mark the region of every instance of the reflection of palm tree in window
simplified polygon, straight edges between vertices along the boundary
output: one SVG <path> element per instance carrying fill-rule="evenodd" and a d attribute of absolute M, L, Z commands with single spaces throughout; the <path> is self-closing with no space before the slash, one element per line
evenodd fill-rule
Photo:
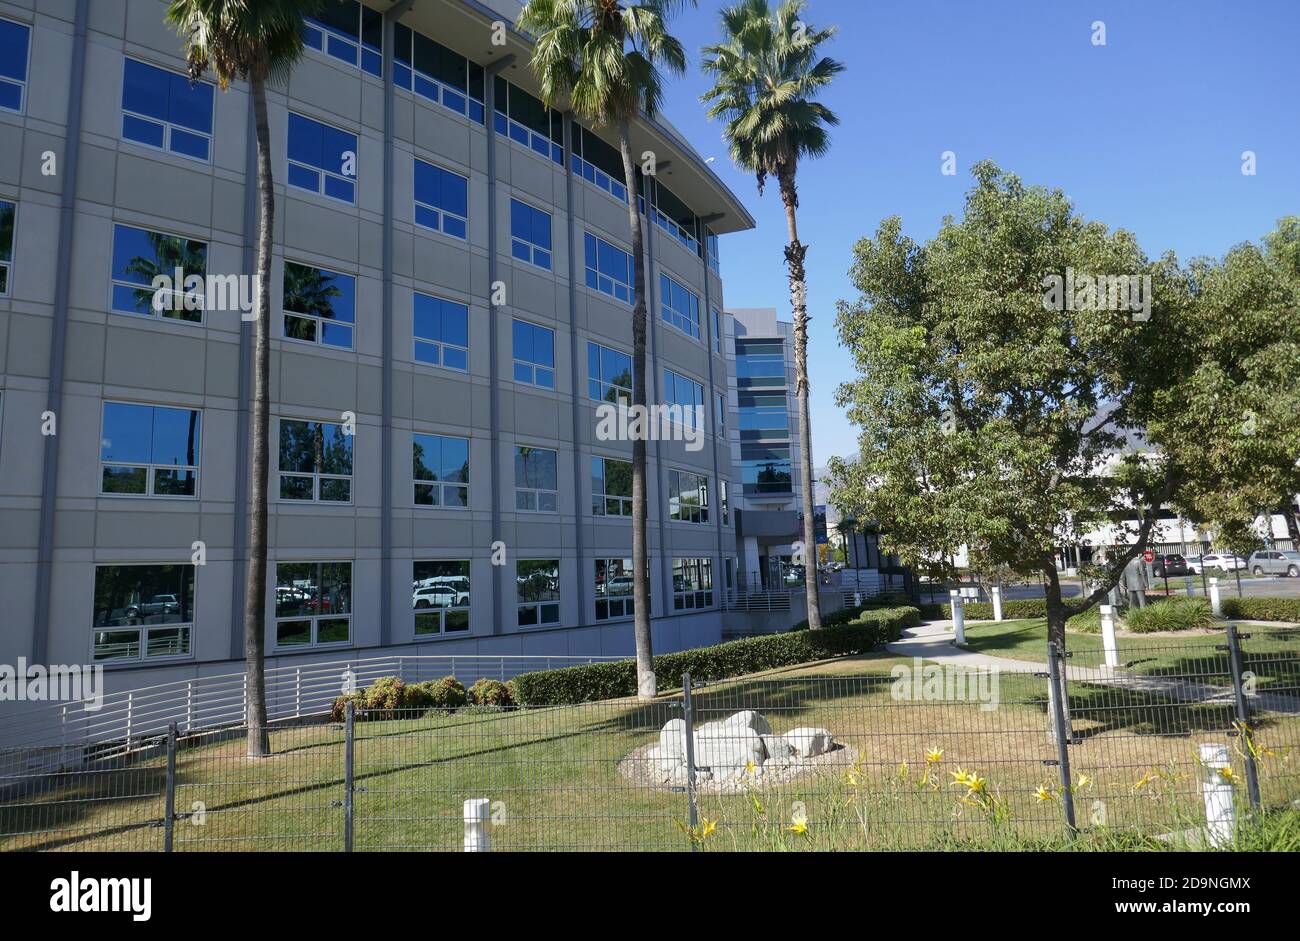
<path fill-rule="evenodd" d="M 0 262 L 10 262 L 12 258 L 12 251 L 14 231 L 15 209 L 12 203 L 0 204 Z"/>
<path fill-rule="evenodd" d="M 604 399 L 612 403 L 625 402 L 630 404 L 631 400 L 632 376 L 630 370 L 625 369 L 609 380 L 610 385 L 607 390 Z"/>
<path fill-rule="evenodd" d="M 342 295 L 342 291 L 335 285 L 335 275 L 313 267 L 286 262 L 284 268 L 284 286 L 282 298 L 282 309 L 286 314 L 284 321 L 285 335 L 290 338 L 313 341 L 317 339 L 315 321 L 286 315 L 292 312 L 328 319 L 333 318 L 333 299 Z"/>
<path fill-rule="evenodd" d="M 153 251 L 153 257 L 135 256 L 125 265 L 124 274 L 151 286 L 134 289 L 134 297 L 138 307 L 143 311 L 153 312 L 155 291 L 151 285 L 156 277 L 164 276 L 173 281 L 173 294 L 162 298 L 162 315 L 190 321 L 202 321 L 201 310 L 184 310 L 185 289 L 184 280 L 192 275 L 206 276 L 206 244 L 201 242 L 148 231 L 146 235 Z M 204 292 L 202 288 L 194 297 L 200 309 L 204 298 Z M 174 283 L 178 267 L 182 276 L 181 283 Z"/>

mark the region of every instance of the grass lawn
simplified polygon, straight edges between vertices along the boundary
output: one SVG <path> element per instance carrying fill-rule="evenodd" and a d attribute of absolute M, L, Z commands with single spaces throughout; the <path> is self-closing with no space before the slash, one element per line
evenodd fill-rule
<path fill-rule="evenodd" d="M 697 724 L 752 707 L 768 718 L 777 734 L 798 726 L 824 726 L 846 746 L 822 772 L 733 794 L 700 794 L 698 815 L 712 826 L 705 849 L 882 849 L 945 846 L 1021 848 L 1036 841 L 1059 846 L 1063 820 L 1054 742 L 1047 732 L 1044 681 L 1031 675 L 1000 677 L 996 709 L 973 702 L 901 699 L 891 694 L 892 668 L 912 661 L 875 653 L 708 685 L 694 694 Z M 355 746 L 355 849 L 460 850 L 463 800 L 484 796 L 494 803 L 491 837 L 495 849 L 688 849 L 686 793 L 632 782 L 617 767 L 631 750 L 656 740 L 663 723 L 681 715 L 679 694 L 646 703 L 627 700 L 506 712 L 437 714 L 399 720 L 358 722 Z M 255 762 L 244 757 L 242 739 L 188 738 L 178 754 L 176 811 L 175 850 L 339 850 L 344 844 L 344 745 L 339 725 L 276 729 L 270 737 L 275 756 Z M 1077 715 L 1072 760 L 1080 822 L 1089 828 L 1089 845 L 1111 846 L 1116 833 L 1163 833 L 1195 826 L 1200 814 L 1195 747 L 1201 741 L 1227 741 L 1231 714 L 1144 696 Z M 165 766 L 156 755 L 108 770 L 93 768 L 58 776 L 44 792 L 0 804 L 0 848 L 161 850 Z M 1279 748 L 1261 772 L 1266 805 L 1279 806 L 1300 796 L 1300 756 Z M 1300 741 L 1300 718 L 1261 719 L 1258 740 L 1266 745 Z M 956 769 L 979 774 L 981 792 L 952 783 Z M 1084 702 L 1090 686 L 1070 690 Z"/>

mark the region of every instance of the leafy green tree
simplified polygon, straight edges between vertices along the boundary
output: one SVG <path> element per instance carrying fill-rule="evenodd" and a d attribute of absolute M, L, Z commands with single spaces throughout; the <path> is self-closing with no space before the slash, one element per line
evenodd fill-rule
<path fill-rule="evenodd" d="M 274 191 L 266 90 L 267 81 L 286 78 L 293 65 L 302 55 L 304 18 L 319 11 L 322 0 L 169 0 L 164 18 L 185 40 L 191 80 L 197 80 L 210 68 L 224 92 L 234 80 L 248 81 L 254 112 L 259 218 L 256 268 L 252 411 L 252 455 L 248 557 L 245 598 L 245 637 L 248 749 L 249 757 L 263 757 L 269 752 L 264 671 L 269 456 L 270 442 L 270 303 L 269 292 L 274 230 Z"/>
<path fill-rule="evenodd" d="M 628 196 L 628 219 L 634 265 L 633 346 L 633 406 L 642 411 L 646 404 L 646 274 L 643 224 L 638 207 L 637 171 L 630 143 L 631 122 L 641 113 L 652 118 L 658 111 L 663 92 L 663 69 L 679 75 L 685 72 L 685 54 L 680 42 L 666 31 L 669 16 L 690 0 L 648 0 L 626 4 L 611 0 L 528 0 L 516 24 L 536 37 L 530 65 L 539 82 L 543 100 L 548 106 L 567 99 L 573 111 L 587 121 L 616 130 Z M 647 487 L 647 447 L 644 435 L 633 438 L 633 528 L 634 625 L 639 697 L 652 698 L 656 691 L 650 623 Z"/>
<path fill-rule="evenodd" d="M 1146 547 L 1162 506 L 1228 527 L 1300 488 L 1300 319 L 1295 316 L 1300 287 L 1295 265 L 1300 229 L 1288 219 L 1260 246 L 1237 245 L 1220 261 L 1196 259 L 1183 268 L 1171 254 L 1149 261 L 1130 234 L 1078 216 L 1061 191 L 1028 186 L 990 163 L 981 163 L 960 220 L 948 217 L 933 240 L 917 245 L 893 217 L 856 245 L 851 276 L 861 298 L 839 304 L 838 329 L 860 375 L 837 390 L 838 400 L 861 431 L 858 459 L 832 462 L 836 502 L 859 506 L 887 532 L 894 551 L 915 566 L 964 543 L 974 559 L 1045 579 L 1050 643 L 1063 647 L 1066 620 L 1104 598 L 1128 563 Z M 1053 550 L 1110 523 L 1129 531 L 1083 572 L 1091 591 L 1079 600 L 1063 601 Z M 1150 277 L 1149 306 L 1087 295 L 1083 275 L 1138 275 L 1136 294 Z M 1053 290 L 1069 268 L 1076 279 L 1073 305 Z"/>
<path fill-rule="evenodd" d="M 797 222 L 798 195 L 797 180 L 799 161 L 824 155 L 829 149 L 829 127 L 839 124 L 836 114 L 815 99 L 844 67 L 817 50 L 835 34 L 835 28 L 814 29 L 801 20 L 805 0 L 786 0 L 772 12 L 766 0 L 744 0 L 720 14 L 724 42 L 704 48 L 703 68 L 716 82 L 701 98 L 710 103 L 709 116 L 725 122 L 724 133 L 733 163 L 755 174 L 760 196 L 768 176 L 776 177 L 785 211 L 789 241 L 785 249 L 794 326 L 796 385 L 800 433 L 799 465 L 808 616 L 809 628 L 821 628 L 813 495 L 813 472 L 807 358 L 808 315 L 805 261 L 808 245 L 800 241 Z"/>

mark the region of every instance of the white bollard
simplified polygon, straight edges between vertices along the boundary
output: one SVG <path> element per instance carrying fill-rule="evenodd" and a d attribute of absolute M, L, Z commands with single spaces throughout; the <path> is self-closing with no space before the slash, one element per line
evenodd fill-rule
<path fill-rule="evenodd" d="M 1218 772 L 1230 766 L 1229 745 L 1216 743 L 1200 744 L 1199 752 L 1204 774 L 1202 788 L 1206 817 L 1206 832 L 1211 845 L 1221 848 L 1231 844 L 1234 835 L 1236 823 L 1233 785 Z"/>
<path fill-rule="evenodd" d="M 862 595 L 861 591 L 855 591 L 854 596 L 854 606 L 859 608 L 862 604 Z"/>
<path fill-rule="evenodd" d="M 1003 620 L 1002 597 L 1000 586 L 992 586 L 990 590 L 995 621 L 999 622 Z"/>
<path fill-rule="evenodd" d="M 488 852 L 490 848 L 487 826 L 491 816 L 491 807 L 489 799 L 485 798 L 466 799 L 463 806 L 464 828 L 464 843 L 463 848 L 465 852 Z"/>
<path fill-rule="evenodd" d="M 1113 606 L 1104 603 L 1100 608 L 1101 628 L 1105 659 L 1105 670 L 1110 671 L 1116 669 L 1119 665 L 1116 631 Z"/>
<path fill-rule="evenodd" d="M 950 591 L 950 602 L 954 627 L 955 643 L 959 646 L 965 646 L 964 621 L 964 603 L 960 591 L 955 589 Z"/>
<path fill-rule="evenodd" d="M 1209 595 L 1213 613 L 1215 617 L 1223 618 L 1220 590 L 1217 577 L 1211 577 L 1209 580 Z"/>

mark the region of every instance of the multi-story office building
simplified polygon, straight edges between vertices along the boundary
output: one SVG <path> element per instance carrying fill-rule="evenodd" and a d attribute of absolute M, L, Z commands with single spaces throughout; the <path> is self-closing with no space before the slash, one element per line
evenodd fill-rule
<path fill-rule="evenodd" d="M 736 498 L 736 544 L 741 585 L 752 591 L 799 587 L 801 581 L 789 572 L 795 543 L 802 540 L 799 493 L 798 430 L 792 324 L 778 319 L 775 308 L 753 308 L 728 311 L 734 326 L 735 371 L 734 376 L 738 432 L 732 443 L 732 464 L 740 469 L 740 483 Z"/>
<path fill-rule="evenodd" d="M 276 205 L 272 278 L 270 495 L 267 654 L 274 661 L 364 656 L 367 652 L 621 654 L 632 651 L 630 442 L 598 437 L 596 405 L 630 396 L 632 274 L 622 165 L 610 134 L 542 104 L 527 64 L 529 42 L 511 27 L 520 5 L 506 0 L 346 1 L 309 26 L 306 56 L 269 95 Z M 5 603 L 0 662 L 101 663 L 123 673 L 116 686 L 239 668 L 249 503 L 251 326 L 240 307 L 181 283 L 171 295 L 157 291 L 157 274 L 251 275 L 257 224 L 250 98 L 244 85 L 188 84 L 181 39 L 164 22 L 162 0 L 0 0 L 0 595 Z M 744 207 L 670 125 L 660 119 L 635 122 L 633 152 L 654 152 L 657 173 L 642 180 L 649 272 L 649 401 L 703 406 L 703 444 L 650 442 L 651 612 L 659 651 L 715 642 L 721 634 L 720 570 L 735 556 L 728 394 L 733 377 L 717 251 L 719 236 L 754 225 Z"/>

